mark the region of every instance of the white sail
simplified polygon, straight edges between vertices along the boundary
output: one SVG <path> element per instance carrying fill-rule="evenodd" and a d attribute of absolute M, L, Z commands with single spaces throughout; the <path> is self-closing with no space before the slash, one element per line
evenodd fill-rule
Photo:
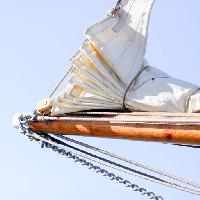
<path fill-rule="evenodd" d="M 67 87 L 62 92 L 51 99 L 52 108 L 51 111 L 52 115 L 56 115 L 66 113 L 84 110 L 99 109 L 111 109 L 111 110 L 127 108 L 134 111 L 181 112 L 196 112 L 199 108 L 199 95 L 195 92 L 198 87 L 192 84 L 175 79 L 155 68 L 151 67 L 145 67 L 148 65 L 144 58 L 146 46 L 149 19 L 151 10 L 154 0 L 122 0 L 116 16 L 110 15 L 100 22 L 87 29 L 85 36 L 85 40 L 77 53 L 72 59 L 72 66 L 73 66 Z"/>

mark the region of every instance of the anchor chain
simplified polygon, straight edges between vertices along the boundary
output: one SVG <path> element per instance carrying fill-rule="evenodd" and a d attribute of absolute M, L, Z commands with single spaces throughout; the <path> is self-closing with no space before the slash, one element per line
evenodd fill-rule
<path fill-rule="evenodd" d="M 75 162 L 87 167 L 95 172 L 104 176 L 108 178 L 113 181 L 117 182 L 123 185 L 128 188 L 132 189 L 132 191 L 138 192 L 142 195 L 146 195 L 149 199 L 159 200 L 163 200 L 163 197 L 159 196 L 156 196 L 155 193 L 147 191 L 146 189 L 135 184 L 134 184 L 127 180 L 110 172 L 103 168 L 94 164 L 90 160 L 95 161 L 86 157 L 85 158 L 81 155 L 79 155 L 71 151 L 67 150 L 66 146 L 62 145 L 66 143 L 57 140 L 52 140 L 53 138 L 49 136 L 47 135 L 49 134 L 40 134 L 40 135 L 34 132 L 30 129 L 29 124 L 30 121 L 34 121 L 35 117 L 33 114 L 33 116 L 25 114 L 21 114 L 18 118 L 19 122 L 19 126 L 20 132 L 26 136 L 32 141 L 36 141 L 41 143 L 41 147 L 51 149 L 55 152 L 59 153 L 59 154 L 71 159 Z"/>

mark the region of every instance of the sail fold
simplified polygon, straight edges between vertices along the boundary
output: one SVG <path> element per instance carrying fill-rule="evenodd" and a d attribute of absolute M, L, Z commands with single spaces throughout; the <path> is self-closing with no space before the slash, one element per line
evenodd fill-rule
<path fill-rule="evenodd" d="M 83 110 L 100 109 L 121 110 L 125 107 L 132 111 L 180 112 L 197 112 L 200 107 L 198 86 L 176 79 L 161 71 L 153 67 L 150 67 L 144 57 L 145 55 L 148 32 L 148 27 L 150 15 L 154 0 L 123 0 L 116 16 L 109 15 L 106 18 L 87 29 L 85 35 L 85 40 L 80 49 L 71 60 L 72 69 L 67 86 L 65 89 L 51 99 L 52 108 L 50 113 L 53 115 L 75 112 Z"/>

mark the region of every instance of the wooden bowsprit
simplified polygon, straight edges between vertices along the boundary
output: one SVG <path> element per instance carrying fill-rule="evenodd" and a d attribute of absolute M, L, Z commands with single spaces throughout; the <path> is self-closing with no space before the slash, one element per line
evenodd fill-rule
<path fill-rule="evenodd" d="M 189 144 L 198 145 L 200 144 L 200 114 L 174 113 L 137 113 L 139 112 L 131 113 L 122 113 L 118 112 L 114 113 L 104 112 L 79 112 L 81 113 L 67 114 L 66 113 L 65 117 L 58 117 L 38 116 L 35 121 L 29 123 L 30 128 L 37 132 L 44 132 L 57 133 L 65 135 L 71 135 L 88 136 L 95 137 L 114 138 L 135 140 L 142 141 L 164 142 L 169 143 Z"/>

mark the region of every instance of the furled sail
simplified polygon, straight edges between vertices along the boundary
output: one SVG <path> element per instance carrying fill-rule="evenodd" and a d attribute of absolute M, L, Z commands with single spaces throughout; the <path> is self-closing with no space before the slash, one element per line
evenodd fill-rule
<path fill-rule="evenodd" d="M 198 86 L 179 80 L 173 78 L 167 74 L 153 67 L 150 67 L 144 57 L 145 53 L 150 13 L 154 0 L 122 0 L 112 13 L 103 20 L 92 26 L 86 31 L 85 40 L 80 49 L 71 60 L 71 71 L 67 87 L 57 95 L 51 99 L 51 114 L 56 115 L 84 110 L 99 109 L 107 109 L 116 110 L 125 108 L 132 111 L 145 111 L 168 112 L 197 112 L 200 107 Z"/>

